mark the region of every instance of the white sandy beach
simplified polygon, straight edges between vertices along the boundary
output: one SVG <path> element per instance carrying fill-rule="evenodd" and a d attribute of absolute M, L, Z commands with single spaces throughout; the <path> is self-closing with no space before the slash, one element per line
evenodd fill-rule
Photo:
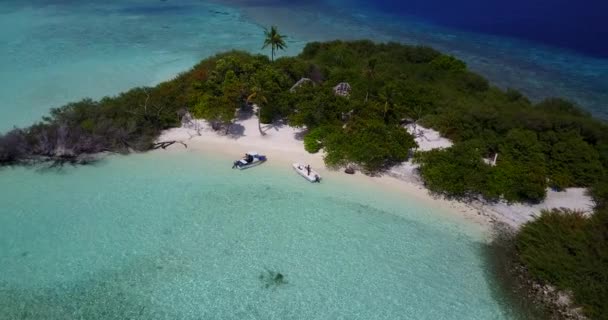
<path fill-rule="evenodd" d="M 265 135 L 260 134 L 256 116 L 236 121 L 227 135 L 213 130 L 207 122 L 202 120 L 195 120 L 178 128 L 167 130 L 159 137 L 158 141 L 179 141 L 185 143 L 188 151 L 222 154 L 235 159 L 240 158 L 246 151 L 256 151 L 269 156 L 269 165 L 290 166 L 293 162 L 308 163 L 326 179 L 348 179 L 356 183 L 364 183 L 399 193 L 403 193 L 443 212 L 451 212 L 488 230 L 494 222 L 501 222 L 516 228 L 540 214 L 540 210 L 554 208 L 566 208 L 588 212 L 592 210 L 593 200 L 585 194 L 585 189 L 574 188 L 561 192 L 548 191 L 546 200 L 538 205 L 508 204 L 504 203 L 488 204 L 478 201 L 468 203 L 436 197 L 429 193 L 416 171 L 416 165 L 407 162 L 395 167 L 386 174 L 379 177 L 372 177 L 361 174 L 347 175 L 340 170 L 331 170 L 324 165 L 322 153 L 312 154 L 305 151 L 302 139 L 303 129 L 290 127 L 281 123 L 270 125 L 261 125 Z M 421 150 L 430 150 L 436 148 L 445 148 L 451 146 L 451 142 L 439 136 L 436 131 L 418 126 L 417 131 L 424 133 L 415 136 Z M 167 149 L 176 150 L 186 150 L 182 144 L 175 144 Z"/>

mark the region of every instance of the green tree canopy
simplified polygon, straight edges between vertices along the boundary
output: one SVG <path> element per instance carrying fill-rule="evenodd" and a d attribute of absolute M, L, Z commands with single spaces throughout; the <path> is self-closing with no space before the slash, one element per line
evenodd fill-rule
<path fill-rule="evenodd" d="M 326 163 L 331 166 L 343 166 L 353 163 L 360 165 L 366 171 L 372 173 L 376 172 L 380 169 L 405 161 L 408 157 L 410 149 L 417 147 L 413 137 L 406 130 L 401 127 L 395 126 L 389 126 L 378 120 L 371 121 L 356 120 L 344 128 L 337 128 L 327 135 L 323 141 L 323 145 L 326 153 L 324 158 Z"/>

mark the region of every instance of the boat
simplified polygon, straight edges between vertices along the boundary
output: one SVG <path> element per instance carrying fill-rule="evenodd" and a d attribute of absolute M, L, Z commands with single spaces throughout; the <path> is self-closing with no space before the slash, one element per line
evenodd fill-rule
<path fill-rule="evenodd" d="M 259 154 L 256 152 L 247 152 L 243 158 L 238 160 L 234 161 L 232 168 L 235 169 L 245 169 L 253 167 L 259 165 L 263 163 L 267 160 L 267 156 Z"/>
<path fill-rule="evenodd" d="M 320 182 L 321 180 L 321 176 L 308 165 L 304 165 L 299 163 L 293 163 L 293 167 L 296 172 L 300 175 L 306 179 L 311 182 Z"/>

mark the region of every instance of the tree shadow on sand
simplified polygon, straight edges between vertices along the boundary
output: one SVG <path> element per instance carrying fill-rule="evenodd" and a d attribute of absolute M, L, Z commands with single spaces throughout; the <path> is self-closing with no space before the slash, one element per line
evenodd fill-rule
<path fill-rule="evenodd" d="M 236 114 L 236 118 L 238 121 L 242 121 L 247 120 L 253 117 L 255 113 L 252 105 L 245 105 L 238 110 Z"/>
<path fill-rule="evenodd" d="M 242 125 L 237 123 L 233 123 L 227 128 L 226 135 L 227 136 L 235 140 L 240 138 L 244 136 L 245 134 L 245 127 Z"/>
<path fill-rule="evenodd" d="M 294 133 L 294 138 L 299 141 L 303 141 L 305 136 L 308 134 L 309 130 L 304 128 Z"/>
<path fill-rule="evenodd" d="M 263 124 L 261 125 L 261 129 L 264 134 L 271 130 L 278 131 L 287 125 L 285 121 L 286 120 L 281 119 L 280 120 L 276 120 L 271 123 L 267 124 Z"/>
<path fill-rule="evenodd" d="M 208 125 L 214 133 L 221 136 L 225 136 L 236 140 L 244 136 L 246 130 L 244 126 L 238 123 L 232 123 L 228 124 L 208 122 Z M 200 129 L 194 129 L 198 131 L 205 130 L 201 127 Z M 200 135 L 200 131 L 199 133 L 198 135 Z M 195 135 L 191 135 L 191 137 L 193 136 Z"/>

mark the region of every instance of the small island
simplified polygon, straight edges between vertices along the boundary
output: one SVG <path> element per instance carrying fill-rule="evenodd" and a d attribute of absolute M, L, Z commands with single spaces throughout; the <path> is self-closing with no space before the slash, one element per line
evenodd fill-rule
<path fill-rule="evenodd" d="M 218 135 L 229 135 L 238 132 L 237 117 L 248 113 L 256 120 L 260 136 L 266 135 L 262 125 L 276 123 L 298 129 L 307 152 L 322 154 L 325 165 L 330 168 L 355 168 L 368 175 L 380 175 L 408 160 L 416 166 L 425 187 L 435 195 L 466 201 L 537 203 L 545 199 L 548 189 L 587 188 L 595 203 L 594 214 L 556 208 L 523 225 L 512 238 L 517 264 L 534 283 L 550 284 L 572 296 L 572 304 L 589 318 L 603 318 L 608 313 L 608 125 L 564 99 L 553 98 L 534 103 L 515 90 L 495 87 L 482 77 L 468 70 L 464 62 L 428 47 L 366 41 L 309 42 L 298 56 L 275 58 L 275 51 L 284 47 L 282 37 L 273 26 L 266 34 L 272 57 L 238 51 L 221 53 L 203 60 L 191 69 L 154 87 L 142 87 L 96 101 L 86 99 L 54 109 L 42 121 L 27 128 L 17 128 L 0 136 L 0 165 L 67 164 L 86 164 L 103 152 L 124 153 L 150 151 L 183 141 L 158 139 L 165 130 L 187 126 L 196 133 L 202 120 Z M 426 150 L 417 141 L 419 132 L 432 129 L 450 142 L 450 146 Z"/>

